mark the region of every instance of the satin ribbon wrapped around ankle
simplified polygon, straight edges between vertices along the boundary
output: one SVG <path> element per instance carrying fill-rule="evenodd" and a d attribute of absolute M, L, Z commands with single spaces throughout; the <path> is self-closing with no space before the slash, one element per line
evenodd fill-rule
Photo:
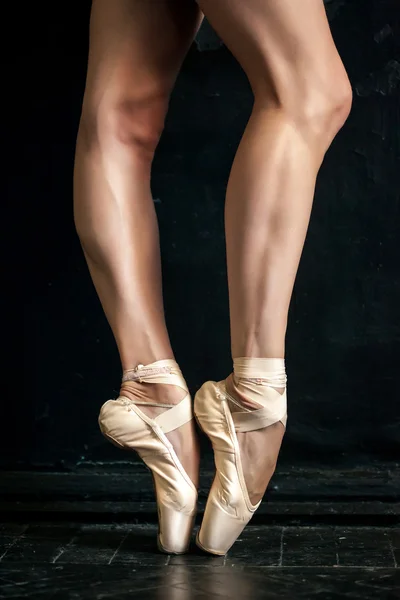
<path fill-rule="evenodd" d="M 180 427 L 190 421 L 193 417 L 191 397 L 188 390 L 181 371 L 178 365 L 174 359 L 162 359 L 147 365 L 140 364 L 132 369 L 125 370 L 123 374 L 121 390 L 129 389 L 129 382 L 134 381 L 138 381 L 141 383 L 161 383 L 173 385 L 183 388 L 188 392 L 185 398 L 175 405 L 165 404 L 148 401 L 136 401 L 131 403 L 137 406 L 143 405 L 148 407 L 153 406 L 168 408 L 168 410 L 162 413 L 153 419 L 147 418 L 144 414 L 133 407 L 143 420 L 149 423 L 153 422 L 157 424 L 164 433 L 168 433 Z"/>
<path fill-rule="evenodd" d="M 250 400 L 262 407 L 254 410 L 246 409 L 231 414 L 234 422 L 236 431 L 243 432 L 256 430 L 280 422 L 286 427 L 287 417 L 287 405 L 285 360 L 281 358 L 238 357 L 233 360 L 234 368 L 233 376 L 236 384 L 240 386 L 240 391 Z M 282 393 L 274 388 L 283 389 Z M 269 388 L 267 392 L 265 386 Z"/>

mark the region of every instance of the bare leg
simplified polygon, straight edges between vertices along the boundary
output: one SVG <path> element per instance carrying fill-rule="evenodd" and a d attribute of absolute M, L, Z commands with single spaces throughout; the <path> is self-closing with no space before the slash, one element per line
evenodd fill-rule
<path fill-rule="evenodd" d="M 153 155 L 163 129 L 170 93 L 184 57 L 201 22 L 202 16 L 194 0 L 160 0 L 156 2 L 144 0 L 94 0 L 92 6 L 88 73 L 76 149 L 74 181 L 74 208 L 75 222 L 92 278 L 118 346 L 123 370 L 134 368 L 138 363 L 147 364 L 164 358 L 174 358 L 165 322 L 163 310 L 158 225 L 150 188 L 150 174 Z M 198 450 L 193 422 L 168 435 L 189 475 L 195 482 L 197 475 Z M 132 396 L 162 402 L 177 403 L 186 393 L 179 387 L 156 384 L 141 384 L 131 383 Z M 157 413 L 163 409 L 147 409 Z"/>
<path fill-rule="evenodd" d="M 317 172 L 332 140 L 346 119 L 351 105 L 351 87 L 331 35 L 322 0 L 207 0 L 198 0 L 203 12 L 243 67 L 250 81 L 255 99 L 252 114 L 237 152 L 228 183 L 225 214 L 232 352 L 232 357 L 284 358 L 288 309 L 309 220 Z M 273 473 L 284 431 L 283 425 L 279 423 L 260 430 L 238 434 L 248 490 L 254 504 L 261 498 Z M 254 408 L 241 393 L 233 378 L 229 378 L 231 392 L 245 407 Z"/>

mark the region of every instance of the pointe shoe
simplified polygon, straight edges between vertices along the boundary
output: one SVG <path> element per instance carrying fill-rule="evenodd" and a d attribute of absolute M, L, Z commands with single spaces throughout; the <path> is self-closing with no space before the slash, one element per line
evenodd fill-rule
<path fill-rule="evenodd" d="M 187 474 L 166 434 L 189 422 L 193 417 L 192 403 L 188 388 L 177 363 L 172 359 L 163 359 L 147 365 L 139 365 L 134 369 L 129 381 L 136 380 L 140 382 L 169 384 L 179 386 L 188 392 L 184 399 L 153 419 L 140 410 L 135 402 L 122 395 L 115 399 L 110 399 L 102 405 L 98 419 L 101 432 L 106 438 L 117 446 L 137 452 L 151 472 L 155 489 L 159 519 L 158 544 L 159 550 L 168 553 L 181 554 L 187 551 L 196 513 L 197 489 Z M 147 406 L 161 406 L 160 404 L 141 402 Z"/>
<path fill-rule="evenodd" d="M 240 454 L 239 444 L 236 432 L 253 431 L 280 422 L 286 427 L 287 416 L 286 403 L 286 376 L 283 369 L 272 375 L 270 382 L 266 382 L 265 375 L 255 366 L 245 369 L 246 376 L 271 387 L 268 391 L 268 399 L 260 397 L 256 401 L 263 406 L 253 411 L 231 412 L 228 400 L 238 403 L 227 391 L 225 380 L 217 382 L 213 381 L 206 381 L 195 395 L 194 404 L 195 417 L 202 431 L 209 437 L 213 448 L 216 471 L 207 501 L 202 523 L 195 542 L 203 550 L 214 555 L 225 555 L 237 539 L 260 505 L 261 500 L 255 505 L 251 504 L 245 481 Z M 277 387 L 285 387 L 283 395 L 272 388 Z M 283 359 L 267 359 L 272 360 L 280 361 Z"/>

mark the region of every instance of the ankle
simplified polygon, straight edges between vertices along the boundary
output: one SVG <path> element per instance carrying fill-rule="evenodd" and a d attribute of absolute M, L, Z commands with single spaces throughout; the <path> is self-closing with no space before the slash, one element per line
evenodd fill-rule
<path fill-rule="evenodd" d="M 187 395 L 187 386 L 177 362 L 173 359 L 160 359 L 151 363 L 139 364 L 132 368 L 123 371 L 120 395 L 124 395 L 134 402 L 158 404 L 169 406 L 173 406 L 181 401 Z"/>
<path fill-rule="evenodd" d="M 141 351 L 140 358 L 135 358 L 130 355 L 130 358 L 125 358 L 121 357 L 122 368 L 124 377 L 126 373 L 137 371 L 139 366 L 146 367 L 155 363 L 165 360 L 172 361 L 176 362 L 172 352 L 159 353 L 155 353 L 151 351 L 147 351 L 142 353 Z"/>
<path fill-rule="evenodd" d="M 236 406 L 231 405 L 231 409 L 236 410 L 241 409 L 254 410 L 260 408 L 260 405 L 254 402 L 246 396 L 244 387 L 241 381 L 236 378 L 234 373 L 231 373 L 225 380 L 226 389 L 229 395 L 235 402 Z"/>
<path fill-rule="evenodd" d="M 287 321 L 282 322 L 281 316 L 277 314 L 277 311 L 271 311 L 274 316 L 269 318 L 267 322 L 263 321 L 263 328 L 262 337 L 259 332 L 255 333 L 250 330 L 246 330 L 243 334 L 243 338 L 238 340 L 232 346 L 232 356 L 241 357 L 245 357 L 249 359 L 260 357 L 273 357 L 283 359 L 285 358 L 285 341 Z"/>
<path fill-rule="evenodd" d="M 137 381 L 126 381 L 121 383 L 120 391 L 120 395 L 128 398 L 134 402 L 146 402 L 151 403 L 164 404 L 167 406 L 172 406 L 180 402 L 186 395 L 186 391 L 178 386 L 160 383 L 159 384 L 139 382 Z"/>
<path fill-rule="evenodd" d="M 264 405 L 269 396 L 276 396 L 276 392 L 282 395 L 286 389 L 286 375 L 285 362 L 283 358 L 238 357 L 233 359 L 234 365 L 234 371 L 226 378 L 225 383 L 228 394 L 241 406 L 246 409 L 251 410 L 257 409 Z"/>

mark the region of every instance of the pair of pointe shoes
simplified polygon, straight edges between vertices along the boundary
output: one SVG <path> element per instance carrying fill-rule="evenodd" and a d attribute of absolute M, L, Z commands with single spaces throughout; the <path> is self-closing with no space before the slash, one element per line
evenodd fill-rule
<path fill-rule="evenodd" d="M 159 516 L 158 546 L 161 551 L 168 553 L 181 554 L 187 551 L 196 513 L 197 490 L 185 471 L 166 434 L 190 421 L 195 416 L 200 427 L 209 438 L 213 447 L 216 472 L 207 501 L 202 523 L 196 539 L 197 545 L 206 552 L 217 555 L 224 555 L 234 543 L 261 503 L 251 504 L 245 483 L 236 431 L 253 431 L 281 421 L 286 426 L 286 388 L 283 395 L 271 388 L 268 400 L 260 409 L 251 411 L 231 412 L 228 401 L 236 402 L 228 393 L 224 380 L 219 382 L 206 381 L 196 394 L 193 409 L 189 391 L 178 365 L 174 359 L 165 359 L 146 365 L 138 365 L 130 374 L 129 378 L 140 382 L 172 384 L 182 388 L 188 393 L 181 402 L 154 418 L 150 418 L 130 399 L 121 395 L 116 399 L 106 401 L 100 409 L 99 424 L 103 435 L 117 446 L 136 451 L 150 470 L 153 477 Z M 242 371 L 247 380 L 270 385 L 284 385 L 287 380 L 283 370 L 267 382 L 256 361 L 264 359 L 250 359 L 254 362 L 243 364 Z"/>

